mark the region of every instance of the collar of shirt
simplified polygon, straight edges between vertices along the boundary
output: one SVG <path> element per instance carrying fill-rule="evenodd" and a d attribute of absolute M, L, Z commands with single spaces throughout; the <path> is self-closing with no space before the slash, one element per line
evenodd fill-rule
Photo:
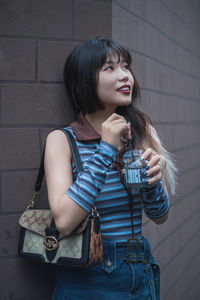
<path fill-rule="evenodd" d="M 83 113 L 79 113 L 78 119 L 74 122 L 71 125 L 71 127 L 76 136 L 77 140 L 80 141 L 88 141 L 97 140 L 101 139 L 101 136 L 97 132 L 84 117 Z"/>

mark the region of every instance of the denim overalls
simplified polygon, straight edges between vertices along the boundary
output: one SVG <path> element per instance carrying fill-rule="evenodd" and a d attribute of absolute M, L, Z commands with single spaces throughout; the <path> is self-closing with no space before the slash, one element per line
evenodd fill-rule
<path fill-rule="evenodd" d="M 127 242 L 119 242 L 112 240 L 104 240 L 104 263 L 84 268 L 58 268 L 55 288 L 52 300 L 62 300 L 66 299 L 71 300 L 80 300 L 84 299 L 91 300 L 121 300 L 125 299 L 144 300 L 160 300 L 160 273 L 159 266 L 155 259 L 152 255 L 150 246 L 147 240 L 143 237 L 131 241 L 127 244 Z"/>

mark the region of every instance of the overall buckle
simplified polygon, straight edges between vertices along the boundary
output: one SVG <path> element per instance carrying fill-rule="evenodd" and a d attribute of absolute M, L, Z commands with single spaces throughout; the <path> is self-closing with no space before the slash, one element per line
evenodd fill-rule
<path fill-rule="evenodd" d="M 127 248 L 126 263 L 139 263 L 137 262 L 142 261 L 140 260 L 139 259 L 139 247 L 140 247 L 138 238 L 131 238 L 127 240 Z M 136 259 L 134 260 L 130 260 L 130 257 L 131 253 L 130 255 L 131 245 L 131 241 L 136 241 L 136 246 L 135 244 L 136 252 Z M 147 265 L 147 260 L 145 256 L 143 260 L 142 260 L 145 265 L 146 263 Z"/>

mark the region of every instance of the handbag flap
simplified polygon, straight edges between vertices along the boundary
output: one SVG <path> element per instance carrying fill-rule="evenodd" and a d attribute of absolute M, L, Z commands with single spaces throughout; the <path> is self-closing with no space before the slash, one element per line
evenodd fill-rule
<path fill-rule="evenodd" d="M 50 226 L 51 221 L 53 216 L 51 210 L 47 209 L 46 210 L 32 209 L 28 209 L 30 210 L 26 210 L 21 216 L 19 220 L 19 224 L 24 228 L 30 230 L 39 234 L 43 236 L 45 236 L 45 231 L 46 227 Z"/>
<path fill-rule="evenodd" d="M 51 210 L 47 209 L 27 209 L 21 216 L 19 220 L 19 224 L 24 228 L 30 230 L 39 234 L 45 237 L 45 229 L 50 226 L 53 216 Z M 72 235 L 79 234 L 81 233 L 86 229 L 89 217 L 89 215 L 87 215 L 87 216 L 74 230 L 69 236 Z M 65 237 L 60 234 L 58 239 L 60 239 Z"/>

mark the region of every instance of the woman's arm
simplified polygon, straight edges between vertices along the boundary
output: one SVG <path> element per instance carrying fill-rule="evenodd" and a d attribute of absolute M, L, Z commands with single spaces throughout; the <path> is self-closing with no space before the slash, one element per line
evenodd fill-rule
<path fill-rule="evenodd" d="M 168 220 L 169 214 L 169 209 L 168 211 L 165 215 L 160 218 L 157 218 L 153 220 L 156 224 L 162 224 Z M 164 191 L 166 194 L 168 198 L 168 202 L 169 200 L 169 196 L 165 182 L 164 178 L 162 178 L 162 186 L 164 190 Z"/>
<path fill-rule="evenodd" d="M 116 155 L 119 150 L 106 142 L 101 140 L 100 143 L 90 158 L 83 163 L 83 171 L 79 173 L 74 183 L 72 179 L 71 152 L 68 142 L 64 133 L 60 131 L 55 131 L 50 133 L 47 139 L 45 157 L 45 168 L 48 192 L 50 207 L 54 216 L 55 221 L 57 228 L 62 234 L 67 235 L 71 233 L 84 218 L 94 204 L 97 196 L 100 191 L 102 186 L 105 182 L 107 171 L 111 167 Z"/>
<path fill-rule="evenodd" d="M 76 227 L 84 218 L 91 209 L 95 202 L 97 196 L 100 191 L 102 186 L 105 182 L 107 172 L 115 159 L 121 142 L 121 136 L 125 134 L 128 136 L 130 135 L 130 126 L 123 117 L 114 113 L 107 120 L 102 123 L 102 139 L 91 157 L 83 163 L 83 171 L 79 173 L 74 183 L 72 178 L 72 156 L 69 144 L 65 135 L 62 131 L 54 131 L 48 135 L 46 143 L 45 160 L 45 169 L 48 192 L 49 203 L 54 217 L 57 229 L 63 234 L 67 235 L 73 231 Z"/>
<path fill-rule="evenodd" d="M 87 211 L 85 210 L 75 202 L 65 193 L 68 188 L 73 184 L 72 173 L 72 165 L 71 167 L 72 157 L 71 150 L 67 139 L 64 133 L 58 130 L 59 131 L 54 131 L 49 134 L 46 141 L 45 159 L 44 161 L 45 171 L 48 193 L 49 204 L 53 214 L 55 221 L 57 229 L 64 234 L 69 234 L 84 218 L 87 214 Z"/>
<path fill-rule="evenodd" d="M 157 224 L 161 224 L 165 222 L 166 221 L 168 217 L 169 207 L 169 201 L 168 197 L 163 188 L 162 182 L 160 181 L 153 186 L 147 187 L 141 189 L 142 194 L 142 198 L 145 212 L 148 217 Z"/>
<path fill-rule="evenodd" d="M 149 218 L 157 224 L 161 224 L 165 222 L 168 218 L 169 210 L 169 201 L 168 194 L 164 179 L 161 173 L 161 170 L 159 165 L 160 157 L 159 155 L 153 153 L 152 149 L 148 148 L 143 154 L 144 158 L 148 160 L 149 169 L 147 172 L 147 176 L 151 176 L 151 179 L 149 181 L 149 186 L 141 189 L 142 196 L 144 208 L 144 210 Z"/>

